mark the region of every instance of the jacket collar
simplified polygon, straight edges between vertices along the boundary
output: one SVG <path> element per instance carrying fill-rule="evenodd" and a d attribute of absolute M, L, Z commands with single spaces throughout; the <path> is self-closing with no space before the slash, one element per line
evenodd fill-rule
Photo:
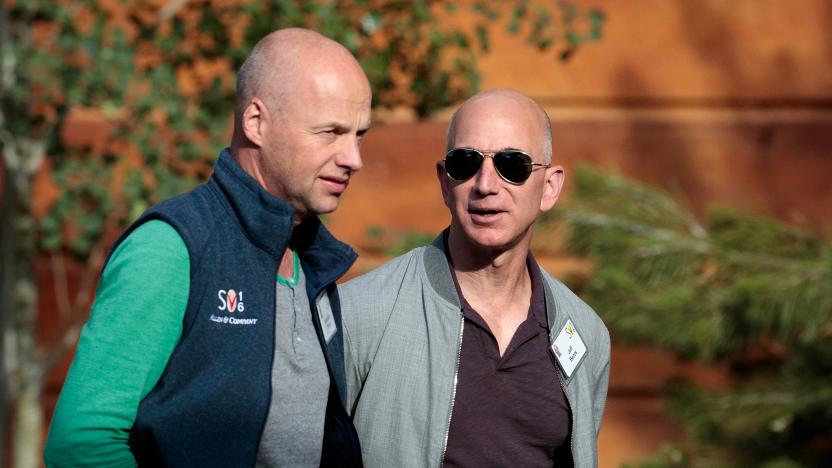
<path fill-rule="evenodd" d="M 424 265 L 429 282 L 434 290 L 444 299 L 461 309 L 460 301 L 450 272 L 451 267 L 447 259 L 444 239 L 448 231 L 447 227 L 443 232 L 436 237 L 431 243 L 425 247 L 424 256 Z M 542 283 L 544 292 L 546 317 L 550 331 L 554 330 L 559 321 L 561 312 L 558 307 L 549 282 L 542 277 Z M 537 265 L 538 269 L 542 276 L 542 269 Z"/>
<path fill-rule="evenodd" d="M 234 159 L 229 149 L 225 148 L 220 155 L 211 178 L 225 198 L 248 239 L 255 245 L 267 252 L 279 261 L 283 254 L 290 239 L 294 240 L 295 247 L 308 272 L 313 274 L 314 278 L 307 278 L 325 285 L 332 282 L 348 270 L 357 256 L 353 249 L 336 239 L 321 223 L 317 216 L 305 220 L 293 230 L 295 210 L 289 203 L 272 195 L 242 169 Z"/>
<path fill-rule="evenodd" d="M 424 256 L 424 264 L 428 279 L 432 287 L 441 297 L 460 309 L 461 304 L 457 293 L 454 284 L 450 269 L 451 267 L 448 261 L 444 243 L 444 238 L 448 230 L 446 229 L 429 244 L 425 247 Z"/>
<path fill-rule="evenodd" d="M 293 238 L 307 277 L 308 289 L 318 291 L 335 281 L 347 272 L 357 258 L 355 251 L 348 245 L 337 240 L 326 228 L 317 217 L 312 217 L 301 223 L 295 230 Z"/>

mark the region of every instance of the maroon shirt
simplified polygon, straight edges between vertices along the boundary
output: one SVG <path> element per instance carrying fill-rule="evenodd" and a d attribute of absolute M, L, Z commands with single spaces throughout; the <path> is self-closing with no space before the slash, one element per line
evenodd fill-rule
<path fill-rule="evenodd" d="M 456 391 L 443 466 L 488 467 L 493 466 L 552 467 L 556 461 L 569 456 L 569 442 L 570 414 L 549 348 L 548 327 L 545 309 L 544 287 L 538 266 L 530 252 L 527 261 L 533 287 L 528 317 L 518 328 L 501 358 L 496 339 L 485 321 L 464 299 L 452 267 L 452 274 L 462 307 L 464 327 Z"/>

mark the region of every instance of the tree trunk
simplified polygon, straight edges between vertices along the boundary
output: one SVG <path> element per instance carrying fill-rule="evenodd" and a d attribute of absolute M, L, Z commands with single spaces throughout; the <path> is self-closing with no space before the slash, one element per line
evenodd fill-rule
<path fill-rule="evenodd" d="M 1 216 L 0 225 L 0 465 L 5 466 L 7 462 L 6 444 L 7 410 L 8 401 L 7 397 L 8 391 L 9 367 L 5 350 L 8 318 L 11 311 L 11 294 L 13 281 L 12 276 L 14 258 L 11 237 L 11 223 L 9 213 L 9 204 L 11 193 L 7 177 L 8 171 L 4 164 L 3 176 L 1 181 L 3 197 L 0 203 Z"/>
<path fill-rule="evenodd" d="M 7 383 L 8 375 L 6 371 L 5 339 L 7 315 L 10 311 L 11 281 L 11 269 L 13 260 L 13 248 L 10 240 L 11 230 L 9 207 L 12 191 L 8 182 L 8 170 L 4 157 L 2 164 L 3 172 L 0 181 L 2 185 L 2 199 L 0 199 L 0 465 L 5 466 L 7 462 L 6 443 L 7 411 Z M 2 67 L 3 59 L 7 45 L 7 24 L 6 1 L 0 1 L 0 67 Z M 5 86 L 0 83 L 0 91 L 5 92 Z M 3 109 L 0 109 L 0 119 L 3 119 Z M 0 132 L 5 124 L 5 122 L 0 122 Z M 0 140 L 0 151 L 4 150 Z"/>
<path fill-rule="evenodd" d="M 5 177 L 5 192 L 2 218 L 4 227 L 2 240 L 3 264 L 3 287 L 10 290 L 4 291 L 4 298 L 10 298 L 10 303 L 4 304 L 2 330 L 4 336 L 3 369 L 3 383 L 6 391 L 5 400 L 17 403 L 14 422 L 12 458 L 16 467 L 39 467 L 43 426 L 43 409 L 40 403 L 40 396 L 44 378 L 43 361 L 36 341 L 35 328 L 37 313 L 37 285 L 33 274 L 31 262 L 36 253 L 36 221 L 31 213 L 32 179 L 43 159 L 45 143 L 41 141 L 17 137 L 5 137 L 2 142 Z"/>
<path fill-rule="evenodd" d="M 36 468 L 42 465 L 41 459 L 42 443 L 44 431 L 44 420 L 41 398 L 43 383 L 41 377 L 27 378 L 21 388 L 16 402 L 15 421 L 15 435 L 13 451 L 15 468 Z"/>
<path fill-rule="evenodd" d="M 5 337 L 7 333 L 8 316 L 11 312 L 11 294 L 13 281 L 12 276 L 13 269 L 14 251 L 11 239 L 11 225 L 9 203 L 12 195 L 8 178 L 8 170 L 3 163 L 3 176 L 2 180 L 3 194 L 1 209 L 2 217 L 0 228 L 0 465 L 6 466 L 7 461 L 6 444 L 6 428 L 8 424 L 7 416 L 8 394 L 9 367 L 5 350 L 6 346 Z"/>

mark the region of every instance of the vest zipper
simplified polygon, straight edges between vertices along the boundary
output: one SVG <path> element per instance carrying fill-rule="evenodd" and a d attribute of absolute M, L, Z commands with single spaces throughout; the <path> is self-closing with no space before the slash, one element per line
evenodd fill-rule
<path fill-rule="evenodd" d="M 447 449 L 450 426 L 455 400 L 457 385 L 459 368 L 461 356 L 461 350 L 464 327 L 464 317 L 460 310 L 459 319 L 460 317 L 460 326 L 455 368 L 451 398 L 449 411 L 448 415 L 442 455 L 439 466 L 442 466 Z"/>

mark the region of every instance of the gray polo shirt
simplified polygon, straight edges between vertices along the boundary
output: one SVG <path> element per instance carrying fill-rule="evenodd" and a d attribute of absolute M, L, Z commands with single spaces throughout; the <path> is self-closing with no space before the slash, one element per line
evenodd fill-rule
<path fill-rule="evenodd" d="M 272 370 L 272 385 L 271 404 L 258 451 L 257 467 L 318 467 L 320 463 L 324 422 L 330 381 L 324 356 L 314 326 L 305 285 L 305 279 L 295 255 L 295 277 L 291 282 L 279 277 L 276 286 L 276 300 L 275 353 Z"/>

